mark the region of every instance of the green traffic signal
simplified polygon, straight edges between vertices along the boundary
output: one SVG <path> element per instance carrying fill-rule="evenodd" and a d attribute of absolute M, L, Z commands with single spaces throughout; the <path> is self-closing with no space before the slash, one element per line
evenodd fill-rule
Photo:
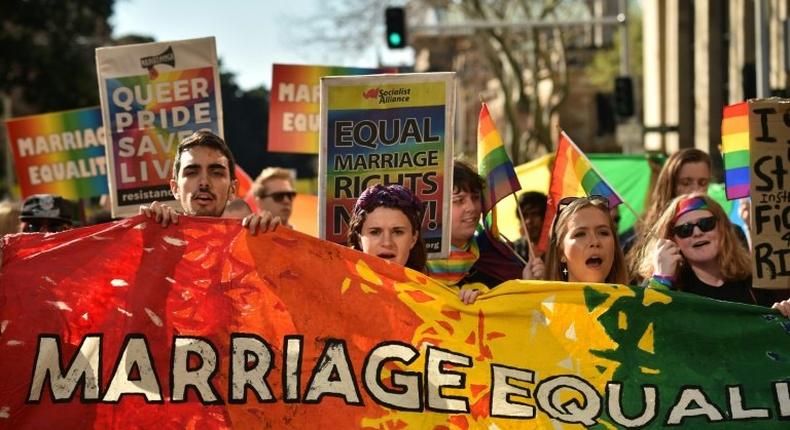
<path fill-rule="evenodd" d="M 387 44 L 390 49 L 402 49 L 406 47 L 407 42 L 405 12 L 402 7 L 390 7 L 385 10 L 385 18 L 386 36 Z"/>
<path fill-rule="evenodd" d="M 402 36 L 398 33 L 390 33 L 388 37 L 390 47 L 391 46 L 400 46 L 402 41 Z"/>

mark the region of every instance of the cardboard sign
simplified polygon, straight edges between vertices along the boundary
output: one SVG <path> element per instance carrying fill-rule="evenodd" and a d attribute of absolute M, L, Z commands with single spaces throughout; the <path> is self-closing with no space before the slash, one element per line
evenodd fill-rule
<path fill-rule="evenodd" d="M 23 198 L 35 194 L 45 193 L 56 194 L 69 199 L 96 197 L 108 192 L 106 169 L 105 140 L 100 108 L 88 108 L 43 114 L 7 120 L 8 141 L 13 152 L 15 169 Z"/>
<path fill-rule="evenodd" d="M 376 75 L 357 77 L 321 77 L 321 150 L 319 156 L 319 233 L 321 238 L 345 245 L 351 212 L 358 196 L 368 187 L 380 183 L 385 185 L 400 184 L 414 192 L 426 208 L 422 233 L 429 258 L 441 258 L 448 255 L 450 242 L 450 201 L 452 189 L 453 124 L 455 101 L 455 73 L 426 73 L 422 74 Z"/>
<path fill-rule="evenodd" d="M 776 289 L 790 289 L 790 100 L 773 98 L 769 99 L 749 101 L 749 125 L 751 165 L 750 174 L 750 181 L 752 204 L 751 228 L 753 247 L 752 251 L 753 265 L 753 283 L 755 288 Z"/>
<path fill-rule="evenodd" d="M 397 68 L 381 68 L 377 69 L 327 66 L 274 64 L 272 74 L 272 89 L 269 109 L 268 142 L 268 151 L 275 152 L 318 154 L 320 118 L 319 114 L 320 78 L 324 76 L 355 75 L 366 75 L 384 73 L 397 73 Z"/>
<path fill-rule="evenodd" d="M 170 191 L 169 181 L 172 176 L 173 158 L 179 142 L 197 130 L 206 130 L 222 136 L 222 110 L 215 42 L 213 37 L 198 39 L 130 45 L 96 49 L 96 58 L 103 119 L 107 129 L 108 157 L 108 171 L 113 217 L 126 216 L 138 213 L 139 205 L 156 201 L 165 201 L 178 207 Z"/>

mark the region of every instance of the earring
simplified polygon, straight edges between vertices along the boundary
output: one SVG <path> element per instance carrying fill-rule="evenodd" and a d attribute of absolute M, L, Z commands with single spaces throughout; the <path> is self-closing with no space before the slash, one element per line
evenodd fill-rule
<path fill-rule="evenodd" d="M 561 271 L 563 276 L 563 280 L 566 281 L 568 281 L 568 271 L 567 266 L 563 264 L 562 267 Z"/>

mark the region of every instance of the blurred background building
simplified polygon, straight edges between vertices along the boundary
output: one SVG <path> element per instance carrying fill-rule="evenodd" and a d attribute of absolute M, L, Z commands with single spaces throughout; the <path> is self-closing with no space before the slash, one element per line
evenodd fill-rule
<path fill-rule="evenodd" d="M 773 96 L 788 97 L 788 36 L 786 28 L 789 1 L 785 0 L 732 0 L 728 1 L 708 0 L 643 0 L 642 5 L 643 13 L 644 79 L 644 146 L 646 150 L 673 153 L 680 148 L 693 147 L 709 152 L 720 171 L 721 116 L 723 106 L 752 98 Z M 765 81 L 758 85 L 758 55 L 765 53 L 763 60 Z M 761 33 L 767 38 L 762 43 L 758 40 Z M 757 13 L 762 6 L 762 17 Z"/>

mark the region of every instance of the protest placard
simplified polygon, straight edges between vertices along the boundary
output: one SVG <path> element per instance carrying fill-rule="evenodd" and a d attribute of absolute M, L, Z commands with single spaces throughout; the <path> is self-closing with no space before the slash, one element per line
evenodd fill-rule
<path fill-rule="evenodd" d="M 129 45 L 96 49 L 96 58 L 103 119 L 107 130 L 108 173 L 113 216 L 126 216 L 137 213 L 139 205 L 157 200 L 178 206 L 170 192 L 169 181 L 172 176 L 173 158 L 179 141 L 199 130 L 207 130 L 222 136 L 222 111 L 215 42 L 213 37 L 198 39 Z"/>
<path fill-rule="evenodd" d="M 790 100 L 774 98 L 749 101 L 750 173 L 750 189 L 752 201 L 751 230 L 752 237 L 753 283 L 755 288 L 776 289 L 790 289 Z"/>
<path fill-rule="evenodd" d="M 331 66 L 274 64 L 272 71 L 272 84 L 269 111 L 268 134 L 268 151 L 275 152 L 317 154 L 319 146 L 318 132 L 320 125 L 319 109 L 320 87 L 320 78 L 324 76 L 355 75 L 364 75 L 384 73 L 396 73 L 398 68 L 364 68 Z"/>
<path fill-rule="evenodd" d="M 10 119 L 6 121 L 8 140 L 13 153 L 17 178 L 23 198 L 33 194 L 56 194 L 69 199 L 96 197 L 108 192 L 106 169 L 104 133 L 100 109 L 93 107 Z"/>
<path fill-rule="evenodd" d="M 49 235 L 33 234 L 4 236 L 0 292 L 0 427 L 15 429 L 127 429 L 131 428 L 224 429 L 464 429 L 703 428 L 786 429 L 790 415 L 790 346 L 787 320 L 770 309 L 636 286 L 539 281 L 508 281 L 485 293 L 472 305 L 461 304 L 455 289 L 402 266 L 287 229 L 252 236 L 234 219 L 181 217 L 179 224 L 163 228 L 143 216 Z"/>
<path fill-rule="evenodd" d="M 422 234 L 429 257 L 443 257 L 449 254 L 450 236 L 450 199 L 452 188 L 453 124 L 455 101 L 455 73 L 420 73 L 422 74 L 377 75 L 357 77 L 321 77 L 321 150 L 319 154 L 319 237 L 338 243 L 346 243 L 348 223 L 356 199 L 367 187 L 380 183 L 385 185 L 400 184 L 414 192 L 421 200 L 425 208 Z"/>

